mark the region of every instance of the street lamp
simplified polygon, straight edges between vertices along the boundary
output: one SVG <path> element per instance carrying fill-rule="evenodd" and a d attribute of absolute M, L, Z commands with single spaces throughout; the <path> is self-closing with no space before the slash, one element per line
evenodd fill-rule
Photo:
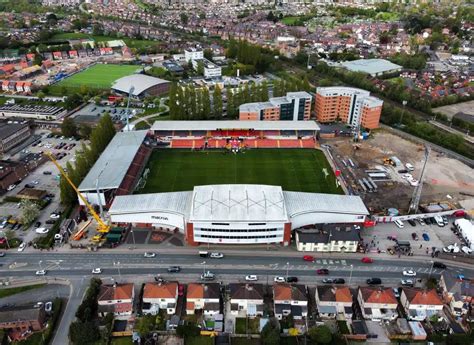
<path fill-rule="evenodd" d="M 286 281 L 288 281 L 289 267 L 289 262 L 287 262 L 286 265 L 287 265 L 286 274 Z"/>
<path fill-rule="evenodd" d="M 429 261 L 431 262 L 431 265 L 429 273 L 429 281 L 431 278 L 432 272 L 434 264 L 434 261 L 433 260 Z"/>
<path fill-rule="evenodd" d="M 350 267 L 351 268 L 350 273 L 349 281 L 349 285 L 350 287 L 352 276 L 353 268 L 353 264 L 351 264 Z"/>
<path fill-rule="evenodd" d="M 119 280 L 121 281 L 121 277 L 120 266 L 119 267 L 120 263 L 121 262 L 114 262 L 113 265 L 116 266 L 117 266 L 119 276 Z"/>
<path fill-rule="evenodd" d="M 205 277 L 206 267 L 206 261 L 204 261 L 201 263 L 203 266 L 203 274 Z"/>
<path fill-rule="evenodd" d="M 39 269 L 41 272 L 42 269 L 42 265 L 41 267 L 42 261 L 41 259 L 38 263 L 39 265 Z"/>
<path fill-rule="evenodd" d="M 403 106 L 403 108 L 400 118 L 400 122 L 399 126 L 401 127 L 402 126 L 402 122 L 403 116 L 405 112 L 405 107 L 407 103 L 406 99 L 405 101 L 404 99 L 402 102 Z"/>
<path fill-rule="evenodd" d="M 133 228 L 132 226 L 130 231 L 132 235 L 133 245 L 133 249 L 137 248 L 136 247 L 136 245 L 133 229 Z"/>

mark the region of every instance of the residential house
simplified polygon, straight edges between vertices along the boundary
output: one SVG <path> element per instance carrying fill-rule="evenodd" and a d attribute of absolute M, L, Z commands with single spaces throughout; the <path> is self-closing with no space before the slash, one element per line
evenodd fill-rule
<path fill-rule="evenodd" d="M 400 296 L 400 301 L 407 314 L 408 320 L 423 321 L 427 318 L 429 318 L 434 315 L 439 315 L 443 308 L 444 304 L 435 289 L 427 290 L 416 288 L 410 288 L 404 287 Z"/>
<path fill-rule="evenodd" d="M 203 314 L 207 316 L 211 316 L 220 313 L 220 285 L 217 283 L 192 283 L 187 285 L 186 306 L 186 314 L 195 314 L 197 310 L 202 310 Z"/>
<path fill-rule="evenodd" d="M 292 315 L 295 320 L 299 320 L 305 318 L 307 315 L 307 309 L 308 301 L 306 287 L 305 285 L 283 283 L 273 284 L 274 310 L 275 315 L 280 321 L 285 316 Z"/>
<path fill-rule="evenodd" d="M 439 282 L 439 286 L 443 292 L 443 297 L 446 303 L 448 304 L 452 314 L 457 317 L 461 317 L 468 314 L 469 310 L 474 307 L 474 280 L 465 279 L 461 279 L 450 273 L 445 271 L 441 275 Z"/>
<path fill-rule="evenodd" d="M 302 251 L 329 252 L 356 252 L 357 250 L 360 239 L 360 226 L 352 224 L 323 224 L 319 229 L 297 230 L 295 234 L 297 250 Z"/>
<path fill-rule="evenodd" d="M 342 318 L 351 319 L 353 312 L 353 296 L 349 287 L 345 286 L 337 286 L 321 285 L 316 288 L 315 297 L 317 307 L 320 317 L 325 318 Z"/>
<path fill-rule="evenodd" d="M 100 315 L 104 316 L 108 313 L 114 313 L 115 318 L 127 318 L 132 314 L 134 295 L 134 283 L 124 283 L 122 284 L 116 283 L 112 285 L 101 285 L 98 300 L 98 310 Z"/>
<path fill-rule="evenodd" d="M 175 314 L 178 296 L 178 282 L 165 282 L 163 283 L 146 283 L 143 290 L 142 306 L 142 310 L 144 314 L 150 314 L 154 315 L 158 314 L 161 309 L 166 310 L 167 314 L 171 315 Z"/>
<path fill-rule="evenodd" d="M 360 287 L 358 291 L 358 301 L 364 318 L 375 321 L 382 320 L 394 320 L 398 317 L 397 308 L 398 301 L 394 295 L 392 288 L 376 287 L 369 287 Z"/>
<path fill-rule="evenodd" d="M 236 283 L 231 283 L 229 286 L 229 291 L 231 307 L 231 314 L 236 316 L 241 315 L 250 317 L 261 316 L 263 315 L 264 297 L 264 289 L 262 284 Z"/>
<path fill-rule="evenodd" d="M 19 307 L 9 310 L 5 310 L 0 311 L 0 329 L 6 330 L 11 341 L 19 341 L 25 339 L 34 332 L 43 330 L 45 323 L 45 312 L 44 307 L 35 308 L 29 307 Z"/>

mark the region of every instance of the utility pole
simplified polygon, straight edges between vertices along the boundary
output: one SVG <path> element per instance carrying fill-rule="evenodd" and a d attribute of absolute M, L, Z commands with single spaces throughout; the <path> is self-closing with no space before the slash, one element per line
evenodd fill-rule
<path fill-rule="evenodd" d="M 126 130 L 129 131 L 130 131 L 129 125 L 129 121 L 130 113 L 129 108 L 131 95 L 132 95 L 135 89 L 133 85 L 132 85 L 129 90 L 127 103 L 126 114 Z"/>
<path fill-rule="evenodd" d="M 403 107 L 403 108 L 400 118 L 399 125 L 401 128 L 402 124 L 403 116 L 405 112 L 405 107 L 407 103 L 407 101 L 405 100 L 402 101 Z"/>

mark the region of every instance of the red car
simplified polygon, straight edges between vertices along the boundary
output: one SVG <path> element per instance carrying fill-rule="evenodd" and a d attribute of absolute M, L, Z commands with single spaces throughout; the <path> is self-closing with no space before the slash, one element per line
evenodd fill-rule
<path fill-rule="evenodd" d="M 374 260 L 373 259 L 368 257 L 365 257 L 361 259 L 361 262 L 366 263 L 373 263 Z"/>
<path fill-rule="evenodd" d="M 178 288 L 178 296 L 183 296 L 184 294 L 184 285 L 179 285 Z"/>
<path fill-rule="evenodd" d="M 304 257 L 303 255 L 303 260 L 305 261 L 314 262 L 315 260 L 315 258 L 314 257 L 309 255 L 305 255 Z"/>
<path fill-rule="evenodd" d="M 318 275 L 327 275 L 329 274 L 329 270 L 327 269 L 319 269 L 316 271 Z"/>

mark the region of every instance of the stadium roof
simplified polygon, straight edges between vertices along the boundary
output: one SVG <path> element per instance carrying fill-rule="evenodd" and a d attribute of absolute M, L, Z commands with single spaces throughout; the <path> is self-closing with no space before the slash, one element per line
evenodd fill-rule
<path fill-rule="evenodd" d="M 99 181 L 98 185 L 100 190 L 114 189 L 119 187 L 140 146 L 144 141 L 147 131 L 140 131 L 120 132 L 116 134 L 79 186 L 79 191 L 85 191 L 96 190 L 96 181 L 99 176 Z"/>
<path fill-rule="evenodd" d="M 331 194 L 296 192 L 288 192 L 283 192 L 288 214 L 290 218 L 300 214 L 317 212 L 334 213 L 368 215 L 369 213 L 362 200 L 359 196 L 337 195 Z"/>
<path fill-rule="evenodd" d="M 158 193 L 147 194 L 116 196 L 112 205 L 109 211 L 109 214 L 141 213 L 154 212 L 164 212 L 177 213 L 187 215 L 193 192 L 189 191 L 184 192 Z"/>
<path fill-rule="evenodd" d="M 311 130 L 318 131 L 321 127 L 313 121 L 250 121 L 228 120 L 223 121 L 156 121 L 153 125 L 151 129 L 155 131 L 161 130 L 162 131 L 187 130 L 201 131 L 225 129 L 242 129 L 265 130 Z"/>
<path fill-rule="evenodd" d="M 351 71 L 358 72 L 362 72 L 367 73 L 374 76 L 375 75 L 392 71 L 401 69 L 402 66 L 393 63 L 387 60 L 383 59 L 358 59 L 360 60 L 348 61 L 342 62 L 341 65 Z"/>
<path fill-rule="evenodd" d="M 126 76 L 116 80 L 111 88 L 117 91 L 125 93 L 129 92 L 131 86 L 135 87 L 132 96 L 138 96 L 151 87 L 165 83 L 169 83 L 169 81 L 154 77 L 149 76 L 142 74 L 131 74 L 133 75 Z"/>
<path fill-rule="evenodd" d="M 218 185 L 196 186 L 193 193 L 190 215 L 190 221 L 194 222 L 199 221 L 241 221 L 245 222 L 254 221 L 287 221 L 287 217 L 285 207 L 282 190 L 280 186 L 258 185 L 234 184 Z"/>

